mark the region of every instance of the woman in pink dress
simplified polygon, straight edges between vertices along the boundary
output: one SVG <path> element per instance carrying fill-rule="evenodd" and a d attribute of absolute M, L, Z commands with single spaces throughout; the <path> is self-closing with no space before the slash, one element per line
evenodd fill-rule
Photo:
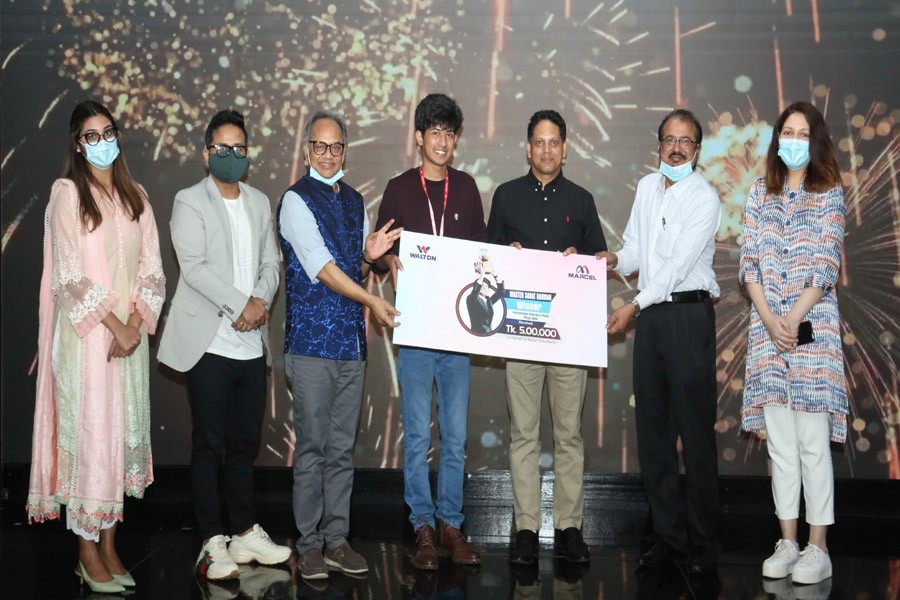
<path fill-rule="evenodd" d="M 45 215 L 44 261 L 40 292 L 38 370 L 31 475 L 27 509 L 29 518 L 39 522 L 60 517 L 60 505 L 65 505 L 67 527 L 79 537 L 79 563 L 75 573 L 96 592 L 120 592 L 135 582 L 118 557 L 114 543 L 117 522 L 123 519 L 123 495 L 141 497 L 153 478 L 150 439 L 148 334 L 154 333 L 165 296 L 164 282 L 156 223 L 145 190 L 133 181 L 122 153 L 121 133 L 108 109 L 93 100 L 76 105 L 70 120 L 69 148 L 62 179 L 55 181 Z"/>

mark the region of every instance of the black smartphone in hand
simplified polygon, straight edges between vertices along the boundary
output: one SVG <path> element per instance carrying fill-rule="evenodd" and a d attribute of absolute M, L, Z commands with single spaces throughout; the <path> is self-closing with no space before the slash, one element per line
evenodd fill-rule
<path fill-rule="evenodd" d="M 811 322 L 809 321 L 802 321 L 798 327 L 798 340 L 797 345 L 804 345 L 813 342 L 815 339 Z"/>

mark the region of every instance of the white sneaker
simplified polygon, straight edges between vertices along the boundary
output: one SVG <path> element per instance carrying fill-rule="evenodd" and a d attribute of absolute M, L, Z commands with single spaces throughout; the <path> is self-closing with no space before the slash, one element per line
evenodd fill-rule
<path fill-rule="evenodd" d="M 832 576 L 832 565 L 828 553 L 824 551 L 816 545 L 810 543 L 806 547 L 800 554 L 800 558 L 794 567 L 792 573 L 792 582 L 802 584 L 814 584 L 822 581 Z"/>
<path fill-rule="evenodd" d="M 785 577 L 791 573 L 793 568 L 800 558 L 799 546 L 796 543 L 786 539 L 780 539 L 776 544 L 774 553 L 767 559 L 763 563 L 762 576 L 773 579 L 780 579 Z"/>
<path fill-rule="evenodd" d="M 228 550 L 234 562 L 244 564 L 254 561 L 266 565 L 278 564 L 287 561 L 291 554 L 291 548 L 273 543 L 269 535 L 256 523 L 247 534 L 232 537 Z"/>
<path fill-rule="evenodd" d="M 239 574 L 237 565 L 229 553 L 226 547 L 227 538 L 223 535 L 218 535 L 210 538 L 202 548 L 196 562 L 195 569 L 197 577 L 204 577 L 209 580 L 217 580 L 238 578 Z"/>

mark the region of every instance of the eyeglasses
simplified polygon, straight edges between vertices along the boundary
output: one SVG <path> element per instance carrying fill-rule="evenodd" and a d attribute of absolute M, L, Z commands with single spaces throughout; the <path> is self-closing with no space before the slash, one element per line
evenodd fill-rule
<path fill-rule="evenodd" d="M 310 140 L 309 143 L 313 145 L 313 150 L 316 155 L 323 155 L 328 148 L 332 156 L 340 156 L 344 153 L 345 144 L 340 142 L 336 142 L 329 144 L 322 141 Z"/>
<path fill-rule="evenodd" d="M 667 136 L 662 139 L 662 143 L 665 147 L 669 148 L 674 147 L 678 142 L 684 149 L 688 150 L 692 149 L 696 145 L 695 141 L 687 137 L 676 138 L 672 136 Z"/>
<path fill-rule="evenodd" d="M 116 141 L 118 130 L 112 127 L 103 131 L 102 134 L 95 131 L 90 131 L 80 136 L 84 140 L 86 144 L 92 146 L 97 145 L 100 141 L 102 139 L 108 142 Z"/>
<path fill-rule="evenodd" d="M 206 147 L 207 149 L 212 150 L 214 149 L 217 156 L 222 157 L 227 157 L 230 152 L 237 158 L 245 158 L 248 154 L 248 150 L 247 146 L 241 145 L 236 145 L 232 146 L 225 144 L 217 144 Z"/>

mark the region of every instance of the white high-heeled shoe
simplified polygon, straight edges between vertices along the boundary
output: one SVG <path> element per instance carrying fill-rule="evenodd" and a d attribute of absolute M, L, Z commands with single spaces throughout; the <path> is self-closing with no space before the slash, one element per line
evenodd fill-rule
<path fill-rule="evenodd" d="M 136 583 L 133 577 L 127 570 L 125 574 L 110 573 L 114 581 L 119 584 L 127 588 L 130 587 L 135 587 Z"/>
<path fill-rule="evenodd" d="M 111 581 L 105 582 L 96 582 L 89 576 L 83 564 L 79 560 L 78 567 L 75 571 L 76 576 L 78 576 L 83 585 L 86 581 L 92 592 L 103 593 L 111 593 L 124 592 L 125 588 L 122 584 L 118 583 L 115 578 Z"/>

